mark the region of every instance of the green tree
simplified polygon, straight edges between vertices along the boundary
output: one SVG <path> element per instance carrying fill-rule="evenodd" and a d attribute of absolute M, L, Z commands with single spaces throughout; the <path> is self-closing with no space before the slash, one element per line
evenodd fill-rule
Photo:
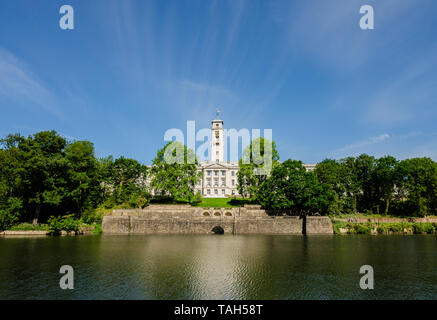
<path fill-rule="evenodd" d="M 423 216 L 437 213 L 437 163 L 429 158 L 414 158 L 401 161 L 397 169 L 399 177 L 399 185 L 396 187 L 401 190 L 404 189 L 406 197 L 406 209 L 410 210 L 409 214 L 413 214 L 419 216 Z"/>
<path fill-rule="evenodd" d="M 355 159 L 354 164 L 354 171 L 353 175 L 356 180 L 356 184 L 359 190 L 359 194 L 357 196 L 357 206 L 359 211 L 363 212 L 369 210 L 378 210 L 377 206 L 379 202 L 376 190 L 373 179 L 376 162 L 375 158 L 366 154 L 362 154 Z"/>
<path fill-rule="evenodd" d="M 279 158 L 279 154 L 276 148 L 276 142 L 260 137 L 257 138 L 252 140 L 250 144 L 245 149 L 239 162 L 239 170 L 237 174 L 238 185 L 237 188 L 239 192 L 243 197 L 256 195 L 260 186 L 267 178 L 270 174 L 272 169 L 278 164 Z"/>
<path fill-rule="evenodd" d="M 326 215 L 335 195 L 330 186 L 325 183 L 320 183 L 312 172 L 307 172 L 301 161 L 291 160 L 286 160 L 284 163 L 276 165 L 273 169 L 272 173 L 260 186 L 256 199 L 265 208 L 276 210 L 290 210 L 293 214 L 304 215 L 309 215 L 317 213 Z"/>
<path fill-rule="evenodd" d="M 397 172 L 398 161 L 393 157 L 389 156 L 385 156 L 376 160 L 376 163 L 373 172 L 372 181 L 373 189 L 375 192 L 376 201 L 382 201 L 384 206 L 384 214 L 388 215 L 390 203 L 394 196 L 394 192 L 395 186 L 398 180 L 398 170 Z M 379 203 L 376 205 L 379 212 Z"/>
<path fill-rule="evenodd" d="M 22 165 L 22 177 L 21 181 L 23 188 L 23 195 L 29 210 L 33 209 L 33 223 L 37 225 L 41 212 L 44 207 L 50 211 L 59 207 L 67 193 L 68 182 L 66 178 L 67 174 L 68 164 L 64 150 L 67 144 L 66 140 L 54 131 L 43 131 L 30 136 L 19 143 L 19 149 L 18 158 Z"/>
<path fill-rule="evenodd" d="M 195 198 L 194 189 L 201 177 L 201 173 L 197 169 L 198 162 L 193 150 L 188 148 L 183 144 L 177 141 L 167 143 L 162 149 L 158 150 L 157 155 L 153 162 L 151 184 L 155 195 L 167 197 L 173 200 L 192 202 Z"/>
<path fill-rule="evenodd" d="M 109 207 L 116 205 L 125 205 L 131 207 L 141 207 L 145 206 L 150 198 L 148 187 L 146 182 L 148 178 L 148 168 L 135 160 L 122 157 L 119 158 L 114 161 L 111 156 L 100 160 L 98 166 L 99 176 L 102 182 L 101 185 L 104 200 Z"/>
<path fill-rule="evenodd" d="M 98 169 L 97 160 L 94 154 L 94 147 L 92 143 L 88 141 L 76 141 L 66 146 L 65 151 L 65 155 L 68 162 L 67 175 L 68 186 L 67 199 L 66 198 L 68 210 L 77 213 L 81 213 L 87 209 L 92 209 L 97 204 L 99 195 L 100 184 L 98 178 Z"/>

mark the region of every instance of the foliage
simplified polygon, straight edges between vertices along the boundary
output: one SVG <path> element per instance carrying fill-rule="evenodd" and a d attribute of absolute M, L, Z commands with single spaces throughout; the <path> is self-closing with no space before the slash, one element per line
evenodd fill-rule
<path fill-rule="evenodd" d="M 81 224 L 81 220 L 77 220 L 71 215 L 66 215 L 68 216 L 61 217 L 57 217 L 51 216 L 48 220 L 48 230 L 50 234 L 55 235 L 59 235 L 61 231 L 72 232 L 78 233 Z"/>
<path fill-rule="evenodd" d="M 370 234 L 375 229 L 378 234 L 389 234 L 393 233 L 397 234 L 401 234 L 405 233 L 410 234 L 432 234 L 436 233 L 437 227 L 436 223 L 420 222 L 406 222 L 384 223 L 373 223 L 369 222 L 365 223 L 352 223 L 336 220 L 335 219 L 332 221 L 334 233 L 339 234 L 341 229 L 339 228 L 346 229 L 348 234 Z"/>
<path fill-rule="evenodd" d="M 0 207 L 0 231 L 8 229 L 19 221 L 20 213 L 20 211 L 22 207 L 22 201 L 18 199 L 13 197 L 14 198 L 10 198 L 6 201 L 6 205 L 2 206 L 3 208 Z"/>
<path fill-rule="evenodd" d="M 283 163 L 277 165 L 273 168 L 272 175 L 262 183 L 256 196 L 257 201 L 264 207 L 268 209 L 279 210 L 290 210 L 296 214 L 302 215 L 321 214 L 328 214 L 328 209 L 330 204 L 334 198 L 334 193 L 331 188 L 327 184 L 319 182 L 316 177 L 312 172 L 307 172 L 303 166 L 301 161 L 292 160 L 288 160 Z"/>
<path fill-rule="evenodd" d="M 414 158 L 401 161 L 399 165 L 399 180 L 400 180 L 398 188 L 404 192 L 406 204 L 412 215 L 421 216 L 435 214 L 437 210 L 437 163 L 428 158 Z"/>
<path fill-rule="evenodd" d="M 243 152 L 238 173 L 238 189 L 243 198 L 201 199 L 200 194 L 194 194 L 195 187 L 201 177 L 194 152 L 181 143 L 169 143 L 159 150 L 151 169 L 135 160 L 122 157 L 114 160 L 111 156 L 100 160 L 95 157 L 93 143 L 86 141 L 68 141 L 54 131 L 42 131 L 26 137 L 16 134 L 11 134 L 0 140 L 0 230 L 9 229 L 21 222 L 45 222 L 51 216 L 53 231 L 65 224 L 64 228 L 75 228 L 73 220 L 78 219 L 89 224 L 100 223 L 105 212 L 114 208 L 143 208 L 150 203 L 183 203 L 203 207 L 224 207 L 241 206 L 247 203 L 258 203 L 268 209 L 288 211 L 293 214 L 318 214 L 336 216 L 347 214 L 371 216 L 428 216 L 437 214 L 437 163 L 429 158 L 416 158 L 399 161 L 390 156 L 377 158 L 364 154 L 339 160 L 327 159 L 319 163 L 313 172 L 307 172 L 300 161 L 288 160 L 281 164 L 275 142 L 260 138 L 254 139 Z M 412 232 L 430 233 L 431 225 L 407 225 Z M 381 232 L 395 232 L 396 226 L 378 226 Z M 59 217 L 65 215 L 74 215 L 75 219 L 70 220 Z M 360 228 L 350 232 L 365 232 Z M 271 165 L 272 171 L 266 170 Z"/>
<path fill-rule="evenodd" d="M 267 178 L 270 174 L 272 169 L 278 164 L 279 158 L 279 154 L 276 148 L 276 143 L 267 139 L 259 137 L 251 141 L 250 145 L 246 147 L 242 154 L 242 157 L 239 161 L 239 170 L 237 173 L 237 177 L 238 183 L 237 187 L 239 194 L 245 197 L 249 196 L 250 197 L 256 195 L 260 186 Z"/>
<path fill-rule="evenodd" d="M 188 148 L 181 143 L 176 141 L 167 143 L 162 149 L 158 150 L 157 155 L 153 162 L 152 172 L 153 176 L 151 183 L 155 195 L 163 197 L 167 197 L 173 200 L 192 202 L 195 198 L 194 189 L 201 177 L 201 172 L 198 172 L 197 167 L 198 162 L 193 150 Z"/>
<path fill-rule="evenodd" d="M 16 231 L 43 231 L 48 230 L 48 225 L 46 224 L 37 224 L 25 223 L 21 223 L 15 225 L 10 228 L 9 229 L 9 230 Z"/>

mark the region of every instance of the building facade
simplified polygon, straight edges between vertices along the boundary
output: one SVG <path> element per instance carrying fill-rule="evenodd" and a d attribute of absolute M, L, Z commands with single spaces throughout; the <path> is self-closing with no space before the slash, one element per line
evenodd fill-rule
<path fill-rule="evenodd" d="M 210 157 L 211 161 L 204 161 L 199 163 L 198 170 L 203 173 L 203 177 L 199 183 L 197 184 L 195 192 L 199 192 L 203 197 L 226 197 L 238 195 L 237 184 L 237 174 L 239 167 L 238 162 L 224 161 L 224 150 L 225 145 L 223 125 L 223 121 L 217 118 L 211 122 L 211 136 Z"/>
<path fill-rule="evenodd" d="M 217 118 L 217 119 L 211 121 L 211 136 L 210 157 L 211 161 L 204 161 L 199 163 L 198 170 L 203 173 L 203 178 L 198 183 L 195 188 L 195 192 L 200 194 L 204 197 L 211 197 L 215 198 L 220 197 L 230 197 L 239 195 L 237 188 L 238 181 L 237 174 L 239 167 L 238 162 L 224 161 L 225 140 L 223 126 L 223 121 Z M 303 164 L 307 171 L 311 171 L 315 168 L 315 164 Z"/>

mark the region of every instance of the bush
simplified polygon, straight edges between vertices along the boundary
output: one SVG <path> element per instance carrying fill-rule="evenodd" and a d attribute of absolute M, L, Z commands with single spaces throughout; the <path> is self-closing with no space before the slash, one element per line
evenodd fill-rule
<path fill-rule="evenodd" d="M 21 223 L 11 227 L 10 230 L 15 231 L 43 231 L 48 230 L 48 225 L 46 224 L 39 224 L 25 223 Z"/>
<path fill-rule="evenodd" d="M 349 233 L 362 234 L 371 234 L 371 232 L 373 228 L 373 224 L 371 223 L 362 224 L 360 223 L 349 223 L 348 226 L 348 231 Z"/>
<path fill-rule="evenodd" d="M 414 234 L 430 234 L 435 232 L 435 228 L 433 224 L 431 223 L 413 223 L 412 225 Z"/>
<path fill-rule="evenodd" d="M 51 216 L 48 221 L 48 230 L 50 234 L 54 235 L 58 235 L 62 232 L 60 231 L 73 232 L 78 233 L 80 225 L 81 225 L 81 221 L 79 220 L 74 219 L 73 215 L 66 215 L 68 216 L 61 217 L 57 217 Z"/>
<path fill-rule="evenodd" d="M 340 234 L 340 228 L 347 229 L 348 229 L 348 223 L 343 221 L 338 220 L 334 220 L 332 221 L 333 229 L 334 233 L 336 234 Z"/>
<path fill-rule="evenodd" d="M 82 219 L 83 223 L 88 224 L 101 223 L 103 214 L 105 214 L 103 212 L 92 209 L 86 211 L 81 214 L 81 221 Z"/>
<path fill-rule="evenodd" d="M 22 201 L 17 198 L 9 198 L 6 205 L 6 208 L 4 208 L 0 209 L 0 231 L 6 230 L 10 228 L 15 224 L 18 222 L 20 215 L 20 211 L 22 207 Z"/>

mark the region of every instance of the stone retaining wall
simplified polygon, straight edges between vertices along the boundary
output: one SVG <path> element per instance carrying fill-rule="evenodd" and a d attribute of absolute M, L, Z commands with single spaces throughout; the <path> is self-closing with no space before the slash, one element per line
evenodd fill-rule
<path fill-rule="evenodd" d="M 214 227 L 221 227 L 226 234 L 301 234 L 306 230 L 307 234 L 333 234 L 332 224 L 328 217 L 308 217 L 305 229 L 303 223 L 303 219 L 296 216 L 269 216 L 266 211 L 254 205 L 237 208 L 204 208 L 185 206 L 161 205 L 153 205 L 141 210 L 114 210 L 111 215 L 104 217 L 102 225 L 103 232 L 108 233 L 133 234 L 166 234 L 170 233 L 191 234 L 202 234 L 211 233 Z"/>

